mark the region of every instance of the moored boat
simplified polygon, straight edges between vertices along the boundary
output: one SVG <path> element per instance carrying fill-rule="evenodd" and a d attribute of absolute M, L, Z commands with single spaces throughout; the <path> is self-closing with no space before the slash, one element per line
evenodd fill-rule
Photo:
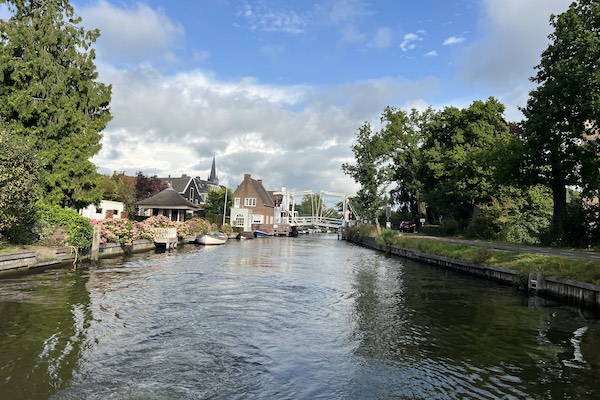
<path fill-rule="evenodd" d="M 255 230 L 254 233 L 254 235 L 256 238 L 260 238 L 272 236 L 267 232 L 262 230 Z"/>
<path fill-rule="evenodd" d="M 228 238 L 225 234 L 218 232 L 212 232 L 206 234 L 198 235 L 196 238 L 196 242 L 200 244 L 207 245 L 216 245 L 225 244 Z"/>

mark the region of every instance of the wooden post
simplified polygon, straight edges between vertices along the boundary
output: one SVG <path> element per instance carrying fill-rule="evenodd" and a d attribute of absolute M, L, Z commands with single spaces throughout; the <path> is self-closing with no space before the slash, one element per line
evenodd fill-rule
<path fill-rule="evenodd" d="M 93 228 L 93 238 L 92 242 L 91 255 L 90 257 L 92 261 L 97 261 L 99 258 L 100 236 L 100 226 L 98 225 L 94 225 Z"/>

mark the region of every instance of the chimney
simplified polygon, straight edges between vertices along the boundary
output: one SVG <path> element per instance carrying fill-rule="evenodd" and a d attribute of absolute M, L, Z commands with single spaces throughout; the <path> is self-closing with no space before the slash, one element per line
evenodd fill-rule
<path fill-rule="evenodd" d="M 244 180 L 247 181 L 245 180 L 249 180 L 251 179 L 251 175 L 249 174 L 244 174 Z"/>

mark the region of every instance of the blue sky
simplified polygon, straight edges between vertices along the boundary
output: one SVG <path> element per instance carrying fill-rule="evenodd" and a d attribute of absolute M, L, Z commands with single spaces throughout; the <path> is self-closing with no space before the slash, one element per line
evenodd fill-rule
<path fill-rule="evenodd" d="M 341 172 L 341 163 L 353 161 L 351 149 L 357 130 L 366 120 L 376 125 L 386 105 L 405 109 L 450 106 L 465 107 L 475 100 L 496 97 L 507 106 L 506 119 L 520 121 L 519 106 L 524 106 L 531 86 L 529 79 L 548 41 L 550 14 L 566 11 L 569 0 L 325 0 L 321 1 L 171 0 L 71 0 L 86 29 L 99 28 L 102 34 L 96 45 L 99 80 L 113 85 L 112 111 L 114 118 L 104 132 L 103 149 L 94 159 L 101 172 L 124 171 L 131 175 L 142 170 L 146 175 L 175 176 L 185 174 L 207 178 L 214 153 L 221 182 L 235 189 L 247 172 L 262 180 L 267 189 L 324 190 L 353 193 L 358 189 L 352 180 Z"/>

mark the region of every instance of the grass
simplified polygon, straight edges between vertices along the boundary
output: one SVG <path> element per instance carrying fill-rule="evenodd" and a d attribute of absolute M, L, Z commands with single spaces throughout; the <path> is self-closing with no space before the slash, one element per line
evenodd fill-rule
<path fill-rule="evenodd" d="M 467 261 L 504 267 L 521 272 L 539 272 L 549 276 L 600 285 L 600 260 L 588 260 L 511 251 L 500 250 L 438 241 L 426 238 L 398 236 L 394 241 L 396 245 L 401 247 L 417 249 L 423 252 L 433 254 L 445 256 Z"/>

